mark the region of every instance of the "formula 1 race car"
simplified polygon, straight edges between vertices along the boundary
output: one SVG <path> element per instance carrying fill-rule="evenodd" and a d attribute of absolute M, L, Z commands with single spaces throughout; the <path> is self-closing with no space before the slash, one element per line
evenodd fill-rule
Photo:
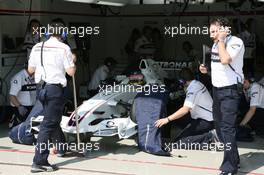
<path fill-rule="evenodd" d="M 137 126 L 134 113 L 133 101 L 139 91 L 145 91 L 144 87 L 155 84 L 155 85 L 164 86 L 164 80 L 168 78 L 167 72 L 163 70 L 160 64 L 150 59 L 142 59 L 139 66 L 141 72 L 138 74 L 134 74 L 128 77 L 126 76 L 117 76 L 116 79 L 120 83 L 109 86 L 107 85 L 100 89 L 99 93 L 82 103 L 77 109 L 78 110 L 74 112 L 69 116 L 63 116 L 62 118 L 61 125 L 62 129 L 66 136 L 74 135 L 77 133 L 76 126 L 76 118 L 78 118 L 79 126 L 79 132 L 82 137 L 82 140 L 89 140 L 89 137 L 96 136 L 105 137 L 118 135 L 119 139 L 129 138 L 137 133 Z M 39 116 L 31 119 L 31 128 L 35 133 L 38 132 L 39 124 L 42 120 L 44 116 Z M 177 96 L 185 93 L 181 91 L 176 91 Z M 170 96 L 175 98 L 175 93 L 171 93 Z"/>

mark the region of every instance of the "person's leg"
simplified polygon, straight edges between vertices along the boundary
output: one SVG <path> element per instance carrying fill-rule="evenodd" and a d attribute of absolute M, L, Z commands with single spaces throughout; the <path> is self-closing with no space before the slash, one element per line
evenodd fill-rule
<path fill-rule="evenodd" d="M 211 132 L 206 132 L 206 133 L 199 135 L 191 136 L 182 138 L 179 140 L 173 143 L 173 149 L 179 149 L 196 150 L 200 150 L 207 149 L 207 151 L 210 150 L 210 145 L 213 141 L 214 143 L 213 139 L 214 137 Z"/>
<path fill-rule="evenodd" d="M 202 119 L 197 119 L 197 125 L 194 131 L 194 135 L 198 135 L 206 133 L 213 129 L 214 129 L 214 123 L 213 121 L 209 121 Z"/>
<path fill-rule="evenodd" d="M 222 89 L 224 90 L 219 90 L 217 94 L 220 100 L 220 109 L 222 113 L 222 119 L 220 123 L 220 130 L 222 138 L 222 141 L 225 146 L 224 155 L 224 157 L 220 170 L 225 172 L 236 173 L 238 168 L 239 158 L 239 156 L 236 141 L 236 131 L 235 127 L 240 97 L 237 91 L 238 90 L 228 89 Z"/>
<path fill-rule="evenodd" d="M 52 137 L 53 133 L 60 127 L 60 123 L 62 115 L 63 107 L 62 90 L 60 87 L 52 86 L 46 86 L 47 93 L 46 97 L 46 101 L 44 103 L 44 118 L 40 126 L 40 130 L 38 135 L 36 148 L 35 151 L 35 155 L 33 161 L 35 164 L 40 165 L 44 165 L 48 164 L 49 146 L 49 141 Z"/>
<path fill-rule="evenodd" d="M 217 89 L 215 88 L 213 88 L 213 112 L 214 126 L 216 130 L 217 135 L 220 141 L 221 142 L 222 142 L 222 138 L 220 128 L 220 123 L 222 119 L 222 115 L 220 109 L 220 101 L 217 94 Z"/>
<path fill-rule="evenodd" d="M 28 111 L 27 112 L 24 116 L 20 116 L 23 118 L 21 118 L 21 122 L 24 122 L 26 120 L 30 113 L 33 107 L 34 106 L 25 106 L 25 107 Z"/>
<path fill-rule="evenodd" d="M 12 117 L 9 122 L 9 128 L 12 128 L 17 125 L 25 121 L 30 113 L 32 109 L 32 106 L 23 106 L 28 110 L 27 113 L 23 116 L 22 117 L 19 113 L 18 108 L 14 107 L 12 107 L 14 112 L 13 116 Z"/>
<path fill-rule="evenodd" d="M 67 149 L 67 145 L 65 143 L 65 137 L 60 126 L 59 125 L 53 133 L 51 137 L 52 139 L 52 141 L 55 146 L 57 153 L 62 154 L 62 155 L 65 154 L 65 153 Z"/>
<path fill-rule="evenodd" d="M 214 126 L 213 122 L 211 122 L 201 119 L 192 119 L 191 123 L 184 128 L 182 132 L 175 140 L 178 140 L 185 137 L 199 135 L 203 134 L 207 132 L 208 132 L 214 128 Z"/>
<path fill-rule="evenodd" d="M 181 132 L 174 140 L 176 141 L 182 138 L 187 137 L 193 135 L 194 132 L 197 125 L 197 121 L 193 119 L 191 121 Z"/>
<path fill-rule="evenodd" d="M 37 142 L 35 150 L 35 155 L 33 161 L 35 164 L 40 165 L 47 165 L 49 164 L 48 161 L 49 150 L 52 143 L 52 142 L 49 141 L 51 137 L 51 135 L 54 131 L 58 125 L 56 121 L 49 119 L 48 118 L 46 114 L 43 120 L 40 125 L 40 128 L 37 140 Z"/>

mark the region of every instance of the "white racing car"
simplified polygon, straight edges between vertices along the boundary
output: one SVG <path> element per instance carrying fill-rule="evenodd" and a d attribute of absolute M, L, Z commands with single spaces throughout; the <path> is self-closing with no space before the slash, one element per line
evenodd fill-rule
<path fill-rule="evenodd" d="M 77 132 L 76 127 L 76 117 L 79 121 L 79 132 L 81 136 L 82 141 L 88 139 L 93 136 L 98 136 L 102 137 L 113 136 L 118 135 L 120 139 L 129 138 L 137 133 L 137 126 L 135 118 L 133 114 L 133 102 L 136 95 L 138 91 L 142 91 L 148 85 L 154 84 L 159 85 L 164 85 L 164 79 L 167 78 L 167 73 L 162 69 L 160 64 L 150 59 L 142 59 L 139 66 L 142 75 L 133 75 L 129 77 L 123 76 L 117 76 L 117 80 L 121 82 L 121 83 L 110 86 L 106 85 L 105 89 L 100 89 L 99 93 L 93 97 L 85 101 L 78 107 L 76 112 L 74 112 L 69 116 L 62 116 L 61 126 L 64 133 L 69 136 L 72 135 L 74 136 Z M 32 118 L 31 122 L 32 130 L 39 132 L 38 131 L 39 124 L 42 120 L 44 116 L 38 116 L 40 117 Z M 78 117 L 74 116 L 77 112 Z M 143 81 L 143 86 L 140 85 Z"/>

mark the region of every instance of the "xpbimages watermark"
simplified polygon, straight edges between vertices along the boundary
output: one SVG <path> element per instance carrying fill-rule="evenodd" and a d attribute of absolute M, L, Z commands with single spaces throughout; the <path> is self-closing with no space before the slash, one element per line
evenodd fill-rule
<path fill-rule="evenodd" d="M 45 150 L 49 150 L 53 148 L 54 149 L 58 151 L 66 150 L 70 150 L 75 152 L 77 151 L 81 153 L 84 153 L 88 151 L 99 151 L 100 149 L 100 143 L 95 142 L 95 143 L 88 142 L 86 143 L 79 143 L 79 144 L 72 142 L 74 143 L 54 143 L 49 141 L 46 143 L 40 143 L 34 144 L 35 149 L 40 152 L 43 152 Z"/>
<path fill-rule="evenodd" d="M 223 144 L 225 143 L 216 142 L 218 143 L 204 143 L 186 142 L 182 142 L 180 139 L 179 141 L 172 143 L 165 143 L 164 146 L 165 151 L 172 151 L 173 149 L 182 150 L 197 150 L 210 151 L 214 152 L 219 151 L 225 151 L 223 150 L 230 151 L 231 149 L 231 143 Z"/>
<path fill-rule="evenodd" d="M 52 34 L 65 33 L 73 35 L 77 35 L 79 37 L 83 37 L 86 35 L 99 35 L 100 33 L 100 27 L 98 26 L 93 26 L 95 27 L 89 26 L 85 26 L 87 27 L 82 26 L 76 27 L 73 26 L 69 27 L 61 27 L 63 26 L 58 27 L 54 27 L 48 24 L 48 26 L 47 27 L 41 26 L 43 27 L 33 27 L 33 35 L 38 34 L 40 37 L 47 34 L 52 35 Z"/>
<path fill-rule="evenodd" d="M 182 25 L 184 24 L 180 24 L 177 26 L 165 26 L 164 29 L 164 35 L 167 36 L 172 37 L 172 38 L 178 35 L 209 35 L 210 31 L 208 26 L 191 26 L 190 24 Z M 221 27 L 217 30 L 221 31 L 225 31 L 229 34 L 231 34 L 231 27 Z"/>
<path fill-rule="evenodd" d="M 116 93 L 124 92 L 133 93 L 144 93 L 145 95 L 149 95 L 152 93 L 159 93 L 157 92 L 163 93 L 166 91 L 165 86 L 166 85 L 159 85 L 155 84 L 151 85 L 130 85 L 118 84 L 114 83 L 113 85 L 99 85 L 99 92 L 103 92 L 103 94 Z"/>

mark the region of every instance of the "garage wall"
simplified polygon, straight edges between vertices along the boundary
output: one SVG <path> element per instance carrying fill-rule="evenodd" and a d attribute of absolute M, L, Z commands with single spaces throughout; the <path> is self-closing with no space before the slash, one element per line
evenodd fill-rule
<path fill-rule="evenodd" d="M 33 0 L 32 7 L 31 19 L 36 18 L 41 21 L 42 25 L 46 26 L 52 19 L 57 18 L 63 18 L 66 23 L 73 22 L 87 22 L 91 23 L 91 26 L 100 26 L 103 30 L 105 23 L 104 19 L 97 17 L 98 13 L 98 9 L 91 9 L 88 4 L 79 4 L 67 2 L 61 0 L 57 1 L 47 0 Z M 23 37 L 25 33 L 28 16 L 29 4 L 29 0 L 14 0 L 10 1 L 8 0 L 0 1 L 0 38 L 6 34 L 14 39 L 17 37 Z M 10 59 L 13 63 L 16 58 L 20 59 L 15 67 L 9 66 L 2 67 L 2 64 L 0 64 L 0 79 L 6 77 L 4 81 L 3 90 L 3 94 L 0 94 L 0 105 L 4 103 L 4 97 L 8 91 L 10 78 L 17 72 L 22 69 L 22 64 L 26 58 L 23 56 L 12 55 Z M 91 43 L 93 43 L 91 48 L 90 55 L 91 58 L 96 58 L 91 61 L 91 67 L 97 67 L 98 63 L 98 60 L 102 60 L 104 56 L 104 52 L 97 52 L 96 50 L 100 49 L 104 50 L 105 45 L 101 43 L 104 43 L 102 35 L 98 37 L 91 37 Z M 84 65 L 83 62 L 79 61 L 78 69 L 76 77 L 77 77 L 77 87 L 82 83 L 88 80 L 87 65 Z M 8 76 L 6 76 L 8 72 Z"/>
<path fill-rule="evenodd" d="M 179 20 L 179 16 L 170 16 L 174 12 L 179 13 L 181 9 L 177 6 L 160 6 L 154 5 L 148 6 L 145 5 L 141 6 L 131 6 L 125 7 L 121 11 L 121 17 L 109 17 L 107 21 L 107 45 L 112 47 L 107 47 L 107 55 L 116 55 L 117 58 L 122 59 L 126 58 L 124 51 L 124 46 L 128 39 L 131 31 L 135 27 L 142 29 L 144 25 L 148 25 L 159 28 L 164 34 L 165 31 L 164 27 L 166 21 L 169 21 L 170 26 L 179 26 L 179 23 L 186 26 L 189 24 L 191 26 L 202 26 L 207 25 L 209 18 L 205 15 L 201 14 L 197 16 L 182 16 Z M 208 36 L 200 35 L 179 35 L 173 38 L 164 35 L 164 58 L 168 59 L 181 57 L 180 56 L 182 52 L 181 45 L 183 41 L 187 40 L 191 42 L 196 50 L 201 51 L 202 44 L 206 44 L 211 45 L 211 42 Z M 214 13 L 219 11 L 224 12 L 235 12 L 224 3 L 218 3 L 209 6 L 207 5 L 195 5 L 189 6 L 186 11 L 187 13 L 198 12 L 196 13 L 207 11 L 214 15 Z M 226 13 L 228 18 L 232 19 L 236 18 L 240 18 L 243 23 L 249 18 L 254 18 L 257 20 L 256 25 L 256 31 L 260 38 L 264 40 L 262 33 L 264 26 L 264 20 L 263 15 L 237 15 Z M 248 12 L 252 11 L 263 10 L 264 8 L 262 7 L 252 10 L 249 3 L 245 3 L 240 9 L 242 11 Z M 111 45 L 111 41 L 116 41 L 115 45 Z M 168 16 L 162 14 L 164 13 L 168 15 Z"/>
<path fill-rule="evenodd" d="M 47 0 L 43 1 L 37 0 L 33 0 L 33 5 L 32 9 L 36 11 L 41 11 L 41 14 L 32 13 L 34 18 L 39 18 L 44 26 L 52 19 L 56 17 L 62 17 L 67 22 L 89 22 L 93 25 L 98 25 L 102 30 L 100 37 L 92 37 L 91 39 L 92 47 L 90 51 L 90 58 L 97 61 L 92 62 L 92 70 L 97 66 L 104 56 L 113 56 L 120 60 L 126 59 L 126 54 L 123 49 L 132 29 L 135 27 L 142 29 L 145 24 L 160 28 L 161 31 L 164 32 L 164 25 L 165 21 L 169 21 L 171 26 L 178 26 L 179 22 L 179 18 L 176 16 L 171 16 L 174 12 L 178 13 L 182 10 L 183 6 L 173 5 L 146 5 L 128 6 L 121 8 L 112 8 L 112 10 L 116 12 L 120 11 L 120 17 L 112 15 L 108 12 L 109 17 L 100 17 L 99 9 L 91 8 L 89 4 L 68 2 L 61 0 Z M 186 40 L 191 41 L 196 50 L 200 50 L 203 43 L 210 44 L 210 41 L 207 36 L 191 35 L 186 36 L 178 36 L 173 38 L 165 37 L 164 50 L 164 58 L 169 59 L 177 57 L 181 54 L 181 43 Z M 8 33 L 9 35 L 22 36 L 25 29 L 25 21 L 28 17 L 26 16 L 0 16 L 3 34 Z M 209 5 L 190 5 L 186 10 L 186 12 L 198 12 L 207 11 L 211 12 L 222 11 L 232 11 L 225 2 Z M 208 16 L 198 16 L 194 18 L 191 16 L 182 16 L 180 19 L 180 23 L 185 25 L 190 24 L 193 26 L 201 26 L 207 23 L 208 19 Z M 28 4 L 29 0 L 25 1 L 15 1 L 16 3 L 7 0 L 0 2 L 1 8 L 18 9 L 28 9 Z M 257 16 L 258 22 L 257 32 L 261 34 L 264 27 L 258 24 L 264 24 L 263 16 Z M 244 3 L 240 10 L 243 11 L 251 11 L 250 4 Z M 242 21 L 245 21 L 249 16 L 241 16 Z M 254 10 L 263 10 L 263 7 L 262 7 Z M 14 25 L 10 21 L 16 21 Z M 57 13 L 68 13 L 66 14 L 54 14 Z M 44 13 L 48 11 L 53 13 Z M 236 18 L 236 16 L 232 16 L 232 18 Z M 112 44 L 114 40 L 116 44 Z M 165 14 L 169 16 L 164 16 Z"/>

